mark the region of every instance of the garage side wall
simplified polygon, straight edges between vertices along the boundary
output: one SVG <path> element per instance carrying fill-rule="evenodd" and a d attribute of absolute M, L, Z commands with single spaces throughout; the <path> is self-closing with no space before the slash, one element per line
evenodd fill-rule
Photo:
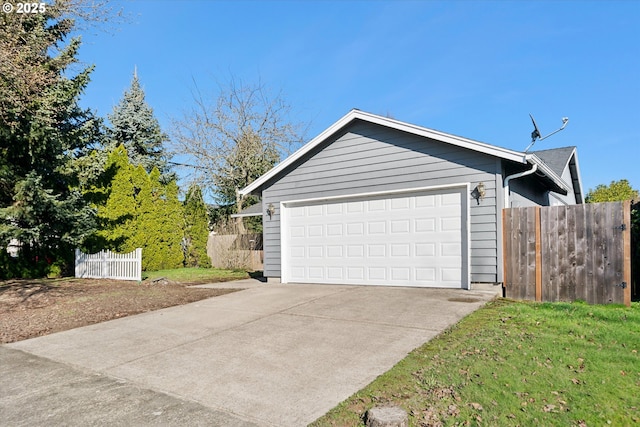
<path fill-rule="evenodd" d="M 356 122 L 342 132 L 318 147 L 286 171 L 262 192 L 263 212 L 271 204 L 276 208 L 273 216 L 265 215 L 263 219 L 264 253 L 264 273 L 266 277 L 281 278 L 280 202 L 375 192 L 470 183 L 470 189 L 474 189 L 479 182 L 484 182 L 487 196 L 479 202 L 469 193 L 471 246 L 470 250 L 471 282 L 498 283 L 498 244 L 496 187 L 501 188 L 501 179 L 499 163 L 494 157 L 366 122 Z"/>

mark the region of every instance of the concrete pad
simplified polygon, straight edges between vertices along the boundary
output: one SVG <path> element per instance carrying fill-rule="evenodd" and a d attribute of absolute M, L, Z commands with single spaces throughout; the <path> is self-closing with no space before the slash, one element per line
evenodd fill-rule
<path fill-rule="evenodd" d="M 106 376 L 70 368 L 66 365 L 5 347 L 0 347 L 0 376 L 2 383 L 0 390 L 0 417 L 2 425 L 11 426 L 65 425 L 92 426 L 102 425 L 119 426 L 181 425 L 198 426 L 231 426 L 256 427 L 253 423 L 225 412 L 216 411 L 199 404 L 142 388 L 123 380 L 116 380 Z"/>
<path fill-rule="evenodd" d="M 214 411 L 262 425 L 306 425 L 389 369 L 414 349 L 477 308 L 493 297 L 493 293 L 458 290 L 286 284 L 282 285 L 257 285 L 245 290 L 185 305 L 11 344 L 6 346 L 60 362 L 50 373 L 52 378 L 61 377 L 59 393 L 73 395 L 66 373 L 57 371 L 60 366 L 72 367 L 75 376 L 87 370 L 117 383 L 123 381 L 146 392 L 167 395 Z M 26 408 L 38 403 L 20 392 L 20 385 L 12 385 L 10 392 L 22 397 L 21 403 Z M 21 378 L 28 384 L 39 381 L 34 376 Z M 97 383 L 85 387 L 101 387 Z M 114 401 L 124 397 L 117 395 Z"/>
<path fill-rule="evenodd" d="M 261 315 L 247 311 L 227 310 L 217 307 L 206 307 L 197 302 L 178 307 L 174 307 L 115 320 L 10 344 L 11 347 L 79 367 L 100 371 L 150 355 L 162 352 L 169 348 L 177 347 L 243 323 L 250 322 L 259 319 Z"/>
<path fill-rule="evenodd" d="M 296 285 L 286 284 L 284 285 L 272 285 L 253 288 L 242 291 L 242 298 L 238 298 L 234 297 L 235 293 L 200 301 L 197 303 L 203 306 L 214 308 L 222 308 L 231 310 L 244 311 L 263 314 L 274 313 L 316 300 L 328 296 L 337 295 L 343 292 L 352 290 L 352 287 L 331 285 L 324 286 L 312 285 Z"/>
<path fill-rule="evenodd" d="M 402 288 L 371 286 L 365 287 L 351 287 L 349 292 L 330 295 L 287 310 L 286 313 L 363 322 L 371 322 L 413 328 L 420 328 L 440 331 L 486 303 L 486 298 L 490 293 L 442 289 Z"/>
<path fill-rule="evenodd" d="M 151 389 L 168 390 L 179 396 L 189 395 L 208 407 L 224 409 L 245 416 L 260 414 L 260 421 L 282 426 L 306 425 L 390 368 L 399 360 L 398 355 L 404 355 L 433 336 L 435 332 L 416 329 L 408 330 L 385 325 L 363 324 L 354 329 L 352 322 L 281 314 L 276 314 L 260 321 L 244 325 L 231 332 L 200 340 L 195 343 L 107 370 L 108 374 L 121 378 L 126 378 Z M 176 363 L 188 359 L 188 364 Z M 192 371 L 201 372 L 196 377 Z"/>

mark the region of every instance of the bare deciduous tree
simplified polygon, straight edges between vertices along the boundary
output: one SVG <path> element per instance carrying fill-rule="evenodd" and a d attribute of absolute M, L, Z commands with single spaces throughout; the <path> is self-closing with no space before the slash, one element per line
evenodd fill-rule
<path fill-rule="evenodd" d="M 221 204 L 234 205 L 236 213 L 252 203 L 251 196 L 241 195 L 239 191 L 270 169 L 302 141 L 303 125 L 291 122 L 291 107 L 279 93 L 273 97 L 263 83 L 248 85 L 231 78 L 226 84 L 218 84 L 219 90 L 217 97 L 207 98 L 196 88 L 194 92 L 194 107 L 173 123 L 172 141 L 174 146 L 174 154 L 189 156 L 187 164 L 193 168 L 192 178 Z M 242 220 L 237 218 L 238 229 L 243 232 Z"/>

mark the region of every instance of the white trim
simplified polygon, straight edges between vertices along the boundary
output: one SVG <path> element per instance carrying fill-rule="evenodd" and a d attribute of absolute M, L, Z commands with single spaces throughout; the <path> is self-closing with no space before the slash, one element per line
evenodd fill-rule
<path fill-rule="evenodd" d="M 577 148 L 575 146 L 574 149 L 572 156 L 574 160 L 576 171 L 576 179 L 578 180 L 579 186 L 581 203 L 584 203 L 584 194 L 582 182 L 579 165 L 577 152 Z M 572 176 L 572 190 L 573 190 L 575 190 L 573 184 L 573 174 Z M 568 166 L 570 165 L 571 161 L 571 156 L 567 165 Z M 569 171 L 571 175 L 571 171 L 569 170 Z M 574 191 L 574 195 L 575 195 L 575 191 Z M 576 197 L 576 201 L 577 203 L 577 199 Z"/>
<path fill-rule="evenodd" d="M 470 200 L 471 182 L 454 184 L 418 187 L 403 189 L 361 193 L 324 197 L 301 199 L 284 201 L 280 201 L 280 239 L 281 249 L 280 253 L 281 283 L 289 283 L 286 250 L 289 243 L 287 223 L 288 223 L 288 206 L 295 205 L 322 202 L 329 202 L 357 198 L 391 195 L 420 192 L 456 189 L 462 190 L 461 199 L 462 204 L 461 209 L 466 218 L 461 229 L 461 240 L 466 243 L 462 249 L 462 264 L 462 279 L 461 288 L 466 289 L 471 289 L 471 206 Z"/>
<path fill-rule="evenodd" d="M 347 194 L 349 195 L 341 195 L 321 197 L 302 199 L 289 200 L 280 202 L 281 205 L 286 204 L 291 204 L 310 203 L 322 201 L 333 201 L 343 199 L 359 198 L 364 197 L 373 196 L 388 195 L 404 193 L 426 191 L 436 191 L 440 189 L 449 189 L 463 187 L 467 187 L 468 190 L 471 183 L 458 183 L 454 184 L 447 184 L 432 186 L 415 187 L 392 190 L 386 190 L 370 192 Z"/>
<path fill-rule="evenodd" d="M 467 281 L 461 284 L 463 289 L 471 290 L 471 209 L 470 197 L 471 189 L 471 184 L 469 181 L 466 185 L 466 195 L 468 196 L 460 201 L 464 204 L 462 208 L 466 217 L 466 229 L 461 230 L 463 234 L 462 241 L 466 240 L 466 247 L 462 248 L 463 252 L 462 253 L 463 259 L 466 255 L 466 276 L 462 279 Z"/>
<path fill-rule="evenodd" d="M 380 125 L 447 143 L 504 159 L 520 163 L 526 163 L 526 157 L 525 153 L 515 151 L 499 147 L 462 137 L 407 123 L 354 109 L 349 112 L 336 122 L 280 163 L 249 185 L 241 190 L 241 194 L 248 194 L 257 189 L 281 171 L 302 157 L 318 145 L 347 125 L 357 119 Z"/>
<path fill-rule="evenodd" d="M 233 218 L 243 218 L 248 217 L 263 216 L 263 213 L 261 212 L 259 213 L 247 213 L 241 214 L 243 213 L 231 214 L 230 217 Z"/>
<path fill-rule="evenodd" d="M 280 218 L 279 222 L 280 228 L 280 282 L 284 284 L 289 283 L 288 274 L 288 266 L 286 263 L 288 259 L 287 254 L 287 249 L 289 245 L 289 236 L 288 230 L 285 226 L 288 222 L 288 212 L 287 208 L 286 203 L 281 201 L 279 205 L 280 213 Z"/>

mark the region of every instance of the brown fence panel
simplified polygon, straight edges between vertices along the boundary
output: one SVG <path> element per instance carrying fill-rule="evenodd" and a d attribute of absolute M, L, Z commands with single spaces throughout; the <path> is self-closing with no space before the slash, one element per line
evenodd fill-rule
<path fill-rule="evenodd" d="M 253 270 L 262 270 L 264 263 L 263 242 L 261 234 L 247 234 L 239 235 L 235 234 L 225 235 L 209 235 L 207 247 L 207 252 L 214 267 L 225 268 L 243 268 Z"/>
<path fill-rule="evenodd" d="M 514 208 L 503 210 L 505 283 L 505 295 L 510 298 L 549 301 L 568 301 L 583 300 L 590 303 L 601 304 L 611 303 L 630 304 L 631 267 L 630 244 L 630 201 L 566 206 Z"/>
<path fill-rule="evenodd" d="M 503 209 L 503 215 L 505 252 L 505 297 L 519 299 L 535 299 L 536 279 L 535 261 L 536 253 L 535 224 L 535 206 L 526 208 Z"/>

